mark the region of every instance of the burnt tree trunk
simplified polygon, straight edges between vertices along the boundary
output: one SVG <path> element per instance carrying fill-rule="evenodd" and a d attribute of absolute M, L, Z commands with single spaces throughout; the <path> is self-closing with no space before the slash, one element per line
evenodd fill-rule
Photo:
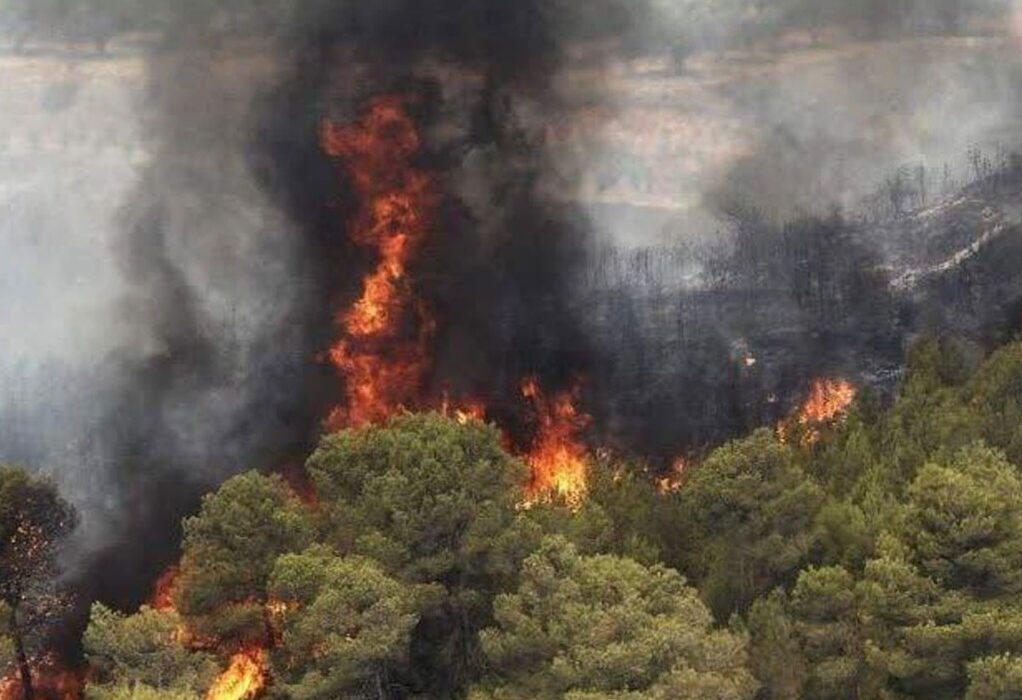
<path fill-rule="evenodd" d="M 31 670 L 28 657 L 25 646 L 23 633 L 18 623 L 18 611 L 15 606 L 12 610 L 12 634 L 15 647 L 17 663 L 23 691 L 24 700 L 34 700 L 35 696 Z"/>

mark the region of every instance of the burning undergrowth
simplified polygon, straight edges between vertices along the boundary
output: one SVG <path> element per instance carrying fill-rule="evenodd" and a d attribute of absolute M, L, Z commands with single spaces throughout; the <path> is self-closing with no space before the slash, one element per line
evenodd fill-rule
<path fill-rule="evenodd" d="M 818 376 L 839 376 L 891 385 L 910 321 L 878 258 L 841 217 L 800 220 L 780 228 L 747 211 L 730 212 L 734 237 L 698 262 L 701 285 L 642 282 L 657 260 L 638 260 L 637 273 L 620 282 L 591 283 L 602 261 L 581 208 L 551 194 L 545 124 L 562 116 L 551 80 L 563 58 L 556 20 L 541 2 L 397 2 L 358 9 L 333 3 L 275 53 L 266 74 L 245 83 L 243 136 L 229 146 L 228 181 L 239 177 L 245 186 L 225 191 L 212 181 L 224 151 L 216 99 L 234 91 L 233 77 L 207 75 L 208 57 L 188 56 L 183 69 L 154 76 L 161 119 L 154 124 L 159 153 L 125 218 L 131 223 L 126 256 L 138 289 L 131 311 L 149 320 L 153 352 L 125 361 L 129 371 L 109 420 L 118 499 L 131 504 L 118 524 L 121 532 L 153 534 L 142 548 L 119 542 L 87 569 L 82 597 L 137 604 L 140 590 L 175 556 L 177 519 L 196 505 L 199 493 L 244 466 L 272 468 L 295 463 L 322 431 L 376 424 L 406 412 L 437 411 L 466 420 L 480 417 L 499 426 L 507 448 L 533 467 L 526 503 L 555 494 L 577 504 L 586 494 L 586 458 L 595 444 L 646 457 L 662 465 L 760 425 L 778 424 L 795 400 L 810 395 L 805 417 L 786 420 L 811 441 L 822 425 L 839 419 L 854 393 L 851 381 L 808 383 Z M 244 697 L 259 681 L 259 652 L 237 649 L 222 684 L 225 696 Z M 243 305 L 238 326 L 220 327 L 259 280 L 261 304 Z M 682 480 L 687 462 L 679 459 L 661 486 L 669 492 Z M 245 212 L 250 196 L 261 203 Z"/>

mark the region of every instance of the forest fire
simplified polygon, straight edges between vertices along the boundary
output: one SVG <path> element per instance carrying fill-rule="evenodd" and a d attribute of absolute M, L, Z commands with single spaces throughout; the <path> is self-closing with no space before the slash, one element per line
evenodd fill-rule
<path fill-rule="evenodd" d="M 857 395 L 857 389 L 852 383 L 842 379 L 818 379 L 813 382 L 808 398 L 795 415 L 778 425 L 778 436 L 783 441 L 787 441 L 790 437 L 793 428 L 798 428 L 801 435 L 801 442 L 805 445 L 815 444 L 820 438 L 819 427 L 833 422 L 846 415 Z"/>
<path fill-rule="evenodd" d="M 341 336 L 329 352 L 330 360 L 345 381 L 345 402 L 333 410 L 326 423 L 331 430 L 382 422 L 403 410 L 433 408 L 462 422 L 486 419 L 486 405 L 475 399 L 454 401 L 448 396 L 423 396 L 423 383 L 431 362 L 429 346 L 437 325 L 427 306 L 415 295 L 407 271 L 433 224 L 438 197 L 429 175 L 414 164 L 422 145 L 415 123 L 408 112 L 409 96 L 383 96 L 371 100 L 361 117 L 352 126 L 325 122 L 320 136 L 325 153 L 342 160 L 360 204 L 348 230 L 352 243 L 374 249 L 379 259 L 374 269 L 363 280 L 362 296 L 336 316 Z M 585 494 L 586 448 L 578 438 L 590 419 L 576 408 L 578 388 L 547 399 L 535 378 L 523 382 L 522 396 L 537 414 L 537 432 L 526 458 L 534 471 L 528 495 L 531 500 L 553 492 L 571 501 L 579 501 Z"/>
<path fill-rule="evenodd" d="M 1022 422 L 1022 339 L 1011 340 L 1022 304 L 1022 118 L 1022 0 L 647 1 L 397 0 L 380 3 L 0 0 L 8 132 L 1 140 L 5 241 L 0 392 L 0 700 L 338 700 L 342 698 L 801 698 L 845 690 L 912 699 L 1022 700 L 1022 527 Z"/>
<path fill-rule="evenodd" d="M 579 437 L 592 419 L 577 408 L 579 390 L 577 386 L 571 390 L 547 398 L 535 378 L 529 378 L 522 383 L 522 395 L 532 404 L 538 419 L 537 431 L 532 447 L 525 457 L 533 472 L 528 491 L 528 501 L 534 502 L 549 495 L 559 496 L 572 505 L 578 505 L 584 499 L 587 488 L 587 449 Z"/>
<path fill-rule="evenodd" d="M 331 349 L 329 357 L 346 382 L 346 404 L 333 410 L 327 424 L 334 429 L 382 421 L 403 408 L 413 408 L 429 363 L 427 347 L 435 325 L 425 305 L 414 297 L 408 278 L 408 267 L 430 229 L 436 202 L 428 175 L 415 167 L 413 162 L 420 149 L 420 137 L 406 110 L 407 97 L 390 96 L 373 99 L 357 124 L 346 126 L 325 122 L 321 132 L 323 148 L 329 156 L 342 159 L 361 205 L 351 224 L 349 233 L 352 243 L 373 248 L 380 258 L 375 269 L 364 278 L 361 298 L 336 317 L 342 336 Z"/>
<path fill-rule="evenodd" d="M 659 492 L 663 494 L 675 493 L 681 489 L 684 482 L 684 478 L 689 466 L 688 460 L 683 457 L 678 457 L 672 463 L 670 471 L 656 481 L 656 485 Z"/>
<path fill-rule="evenodd" d="M 174 565 L 170 567 L 159 577 L 154 585 L 153 593 L 150 599 L 150 605 L 154 610 L 163 611 L 175 610 L 174 599 L 177 585 L 180 575 L 180 565 Z"/>
<path fill-rule="evenodd" d="M 265 649 L 256 647 L 240 651 L 232 656 L 229 666 L 214 682 L 206 696 L 206 700 L 250 700 L 258 696 L 266 685 L 268 659 Z"/>
<path fill-rule="evenodd" d="M 70 669 L 63 665 L 55 655 L 47 654 L 39 661 L 32 664 L 31 671 L 32 675 L 33 697 L 37 700 L 80 700 L 83 696 L 84 674 Z M 26 696 L 19 672 L 15 669 L 6 677 L 0 680 L 0 700 L 25 700 Z"/>
<path fill-rule="evenodd" d="M 799 417 L 799 422 L 803 425 L 821 424 L 834 420 L 847 412 L 856 397 L 857 391 L 854 385 L 845 380 L 816 380 L 813 384 L 809 398 L 803 407 Z"/>
<path fill-rule="evenodd" d="M 432 232 L 439 197 L 429 174 L 416 165 L 422 145 L 415 123 L 409 113 L 412 97 L 386 96 L 372 99 L 356 122 L 345 126 L 325 121 L 320 134 L 323 152 L 341 162 L 357 200 L 357 208 L 346 228 L 350 243 L 374 252 L 373 268 L 363 277 L 359 298 L 334 314 L 339 336 L 329 351 L 329 360 L 344 382 L 344 395 L 325 421 L 328 431 L 378 424 L 408 410 L 436 410 L 462 423 L 488 418 L 487 404 L 477 398 L 451 397 L 444 391 L 431 396 L 426 386 L 433 360 L 430 347 L 437 327 L 430 309 L 417 294 L 409 271 L 426 237 Z M 531 438 L 523 456 L 534 472 L 526 494 L 530 504 L 554 495 L 577 506 L 586 494 L 587 450 L 580 436 L 591 419 L 578 409 L 579 387 L 547 397 L 536 378 L 522 382 L 519 400 L 528 410 Z M 269 680 L 269 649 L 277 642 L 270 633 L 263 646 L 249 646 L 232 655 L 228 666 L 210 687 L 205 700 L 250 700 L 262 694 Z M 172 567 L 158 580 L 150 603 L 154 609 L 172 611 L 180 567 Z M 280 470 L 307 506 L 315 507 L 317 497 L 298 467 L 286 466 Z M 223 651 L 223 642 L 213 639 L 197 640 L 184 628 L 180 636 L 184 644 Z M 267 607 L 271 615 L 279 615 L 283 605 L 271 600 Z"/>

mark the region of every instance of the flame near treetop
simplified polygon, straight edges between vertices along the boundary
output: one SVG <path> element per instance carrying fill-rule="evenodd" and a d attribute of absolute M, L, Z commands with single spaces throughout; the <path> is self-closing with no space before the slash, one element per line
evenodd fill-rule
<path fill-rule="evenodd" d="M 322 145 L 328 155 L 342 159 L 361 205 L 350 226 L 349 237 L 356 245 L 373 247 L 380 257 L 376 268 L 364 278 L 362 296 L 336 318 L 342 335 L 330 352 L 330 359 L 346 382 L 346 402 L 327 419 L 332 429 L 381 422 L 404 408 L 414 408 L 419 401 L 424 375 L 429 366 L 428 347 L 435 324 L 424 304 L 415 298 L 408 277 L 408 268 L 433 223 L 436 200 L 429 176 L 413 164 L 421 145 L 416 126 L 406 111 L 408 99 L 397 95 L 374 98 L 359 121 L 349 127 L 326 121 L 322 128 Z"/>
<path fill-rule="evenodd" d="M 813 384 L 809 398 L 803 407 L 799 417 L 799 422 L 803 425 L 808 425 L 824 423 L 834 420 L 847 412 L 857 395 L 857 390 L 855 386 L 846 380 L 816 380 Z"/>
<path fill-rule="evenodd" d="M 206 700 L 250 700 L 258 696 L 265 687 L 267 678 L 268 656 L 264 648 L 254 647 L 237 652 L 232 656 L 229 666 L 214 682 L 207 693 Z"/>
<path fill-rule="evenodd" d="M 670 472 L 656 481 L 656 485 L 659 492 L 663 494 L 675 493 L 681 489 L 684 482 L 685 475 L 688 469 L 689 463 L 685 457 L 678 457 L 673 460 Z"/>
<path fill-rule="evenodd" d="M 153 591 L 150 601 L 150 605 L 154 610 L 163 611 L 170 611 L 175 609 L 174 598 L 180 574 L 180 566 L 175 564 L 167 569 L 157 580 L 153 587 Z"/>
<path fill-rule="evenodd" d="M 463 422 L 487 417 L 486 405 L 478 399 L 425 395 L 424 383 L 431 364 L 430 347 L 437 325 L 429 309 L 415 294 L 408 272 L 424 240 L 434 228 L 439 197 L 430 174 L 416 165 L 423 144 L 408 110 L 412 99 L 405 96 L 384 96 L 371 99 L 361 117 L 352 126 L 324 122 L 320 135 L 325 153 L 342 161 L 359 201 L 359 208 L 349 225 L 348 238 L 357 245 L 372 247 L 379 257 L 376 266 L 363 280 L 361 297 L 335 317 L 341 335 L 330 351 L 330 360 L 345 382 L 345 402 L 333 410 L 326 423 L 331 430 L 380 423 L 404 410 L 434 408 Z M 577 409 L 578 388 L 547 398 L 535 378 L 524 381 L 521 394 L 537 415 L 536 434 L 526 457 L 534 472 L 527 496 L 531 503 L 551 492 L 577 503 L 585 494 L 587 451 L 579 438 L 590 418 Z"/>
<path fill-rule="evenodd" d="M 802 429 L 802 444 L 810 445 L 816 443 L 820 437 L 819 427 L 835 421 L 846 415 L 857 395 L 857 388 L 850 382 L 843 379 L 818 379 L 813 382 L 809 396 L 798 412 L 790 419 L 781 423 L 778 427 L 779 438 L 786 442 L 794 425 Z"/>

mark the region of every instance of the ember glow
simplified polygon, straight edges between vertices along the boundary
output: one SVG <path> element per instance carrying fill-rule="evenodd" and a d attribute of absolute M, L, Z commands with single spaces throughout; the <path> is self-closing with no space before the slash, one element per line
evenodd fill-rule
<path fill-rule="evenodd" d="M 375 269 L 364 278 L 362 295 L 352 306 L 339 312 L 336 321 L 341 334 L 328 356 L 346 382 L 346 403 L 333 411 L 327 422 L 332 429 L 376 423 L 417 404 L 425 373 L 429 366 L 428 345 L 433 335 L 434 321 L 423 303 L 414 296 L 407 270 L 433 223 L 436 198 L 428 175 L 413 164 L 421 146 L 417 128 L 407 112 L 407 98 L 396 96 L 374 98 L 359 121 L 349 126 L 325 122 L 322 128 L 322 146 L 328 155 L 342 160 L 360 202 L 360 208 L 349 228 L 349 239 L 357 245 L 373 248 L 379 256 Z"/>
<path fill-rule="evenodd" d="M 84 674 L 67 668 L 56 656 L 48 654 L 38 661 L 31 664 L 33 690 L 35 698 L 46 700 L 81 700 L 85 681 Z M 7 676 L 0 680 L 0 700 L 24 700 L 25 694 L 19 672 L 15 669 Z"/>
<path fill-rule="evenodd" d="M 154 610 L 163 611 L 170 611 L 175 610 L 174 597 L 180 576 L 180 566 L 174 565 L 170 567 L 159 577 L 154 585 L 152 595 L 150 599 L 150 605 Z"/>
<path fill-rule="evenodd" d="M 268 660 L 266 651 L 261 648 L 252 648 L 243 650 L 233 655 L 227 669 L 216 680 L 210 688 L 206 696 L 206 700 L 250 700 L 258 696 L 266 685 Z"/>
<path fill-rule="evenodd" d="M 590 423 L 591 417 L 577 409 L 579 394 L 578 388 L 549 397 L 545 395 L 537 380 L 531 377 L 522 383 L 522 395 L 533 405 L 538 421 L 537 432 L 526 458 L 532 469 L 532 480 L 527 490 L 528 502 L 535 502 L 552 495 L 560 497 L 572 505 L 578 505 L 585 497 L 587 489 L 587 473 L 588 451 L 580 436 Z"/>
<path fill-rule="evenodd" d="M 688 460 L 683 457 L 678 457 L 673 462 L 669 473 L 657 480 L 656 484 L 659 491 L 664 494 L 674 493 L 680 490 L 683 484 L 684 477 L 688 468 Z"/>

